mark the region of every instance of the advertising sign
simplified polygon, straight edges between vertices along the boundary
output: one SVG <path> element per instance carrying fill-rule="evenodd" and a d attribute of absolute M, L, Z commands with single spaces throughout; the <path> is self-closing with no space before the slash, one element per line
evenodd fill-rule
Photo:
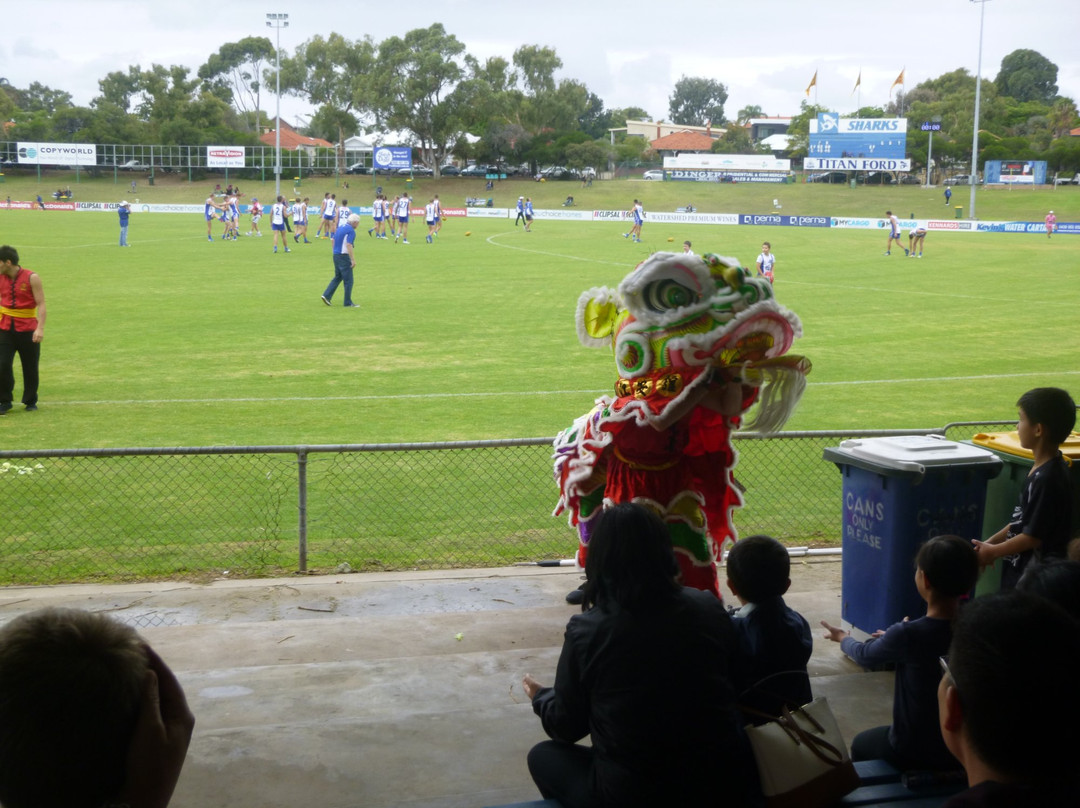
<path fill-rule="evenodd" d="M 19 164 L 42 165 L 67 165 L 94 166 L 97 161 L 96 145 L 89 144 L 17 142 L 17 158 Z"/>
<path fill-rule="evenodd" d="M 819 158 L 805 157 L 804 162 L 804 170 L 826 171 L 910 171 L 911 163 L 909 159 L 853 158 Z"/>
<path fill-rule="evenodd" d="M 809 120 L 809 136 L 808 157 L 825 158 L 881 158 L 902 159 L 906 158 L 906 142 L 907 120 L 903 118 L 864 119 L 854 118 L 841 118 L 837 113 L 820 113 L 816 119 Z"/>
<path fill-rule="evenodd" d="M 782 171 L 786 172 L 790 170 L 790 160 L 777 158 L 771 155 L 755 154 L 711 154 L 688 153 L 670 157 L 664 157 L 664 169 L 703 169 L 749 171 Z"/>
<path fill-rule="evenodd" d="M 245 147 L 225 146 L 206 146 L 206 165 L 210 168 L 243 168 L 245 164 Z"/>
<path fill-rule="evenodd" d="M 771 214 L 739 214 L 739 223 L 745 225 L 760 225 L 806 227 L 832 227 L 832 217 L 816 216 L 802 216 Z"/>
<path fill-rule="evenodd" d="M 737 183 L 750 182 L 783 183 L 788 176 L 786 172 L 773 172 L 734 170 L 728 171 L 676 169 L 669 172 L 669 179 L 674 181 L 695 182 L 728 182 Z"/>
<path fill-rule="evenodd" d="M 379 147 L 374 150 L 373 157 L 373 164 L 376 169 L 390 169 L 394 170 L 412 167 L 411 147 Z"/>
<path fill-rule="evenodd" d="M 991 160 L 986 162 L 984 170 L 985 184 L 1001 184 L 1030 185 L 1046 183 L 1047 165 L 1046 161 Z"/>

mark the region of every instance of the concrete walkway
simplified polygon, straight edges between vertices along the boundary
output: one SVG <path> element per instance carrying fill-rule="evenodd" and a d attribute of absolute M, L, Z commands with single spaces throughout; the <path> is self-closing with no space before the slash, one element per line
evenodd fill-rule
<path fill-rule="evenodd" d="M 573 569 L 510 568 L 506 569 L 360 574 L 249 581 L 219 581 L 207 586 L 181 583 L 0 589 L 0 621 L 49 604 L 107 612 L 140 630 L 178 674 L 198 720 L 188 759 L 172 808 L 315 806 L 319 808 L 474 807 L 538 798 L 524 763 L 527 750 L 544 736 L 519 685 L 527 671 L 551 683 L 567 619 L 576 611 L 562 599 L 581 579 Z M 786 600 L 815 626 L 815 646 L 810 668 L 815 694 L 829 697 L 848 741 L 857 731 L 891 721 L 892 674 L 862 672 L 816 629 L 819 619 L 840 622 L 840 563 L 836 560 L 793 561 L 792 586 Z"/>

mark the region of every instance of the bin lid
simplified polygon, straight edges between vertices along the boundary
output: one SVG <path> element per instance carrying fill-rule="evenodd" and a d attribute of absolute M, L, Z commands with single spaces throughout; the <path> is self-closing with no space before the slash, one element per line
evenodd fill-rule
<path fill-rule="evenodd" d="M 1000 464 L 999 458 L 986 449 L 933 436 L 907 435 L 875 438 L 843 440 L 830 458 L 836 461 L 835 455 L 846 456 L 868 462 L 872 465 L 888 469 L 913 472 L 921 474 L 929 467 L 944 467 L 962 465 Z"/>
<path fill-rule="evenodd" d="M 1009 432 L 991 433 L 979 433 L 972 438 L 972 443 L 1007 454 L 1013 455 L 1033 460 L 1033 452 L 1020 445 L 1018 430 Z M 1061 446 L 1061 452 L 1068 461 L 1080 460 L 1080 433 L 1073 431 Z"/>

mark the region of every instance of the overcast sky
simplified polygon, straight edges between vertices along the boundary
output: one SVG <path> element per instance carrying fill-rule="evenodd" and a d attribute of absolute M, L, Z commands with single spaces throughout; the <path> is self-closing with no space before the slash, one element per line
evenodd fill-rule
<path fill-rule="evenodd" d="M 128 65 L 181 64 L 195 72 L 223 43 L 265 34 L 274 42 L 276 32 L 266 27 L 266 12 L 289 12 L 291 25 L 281 31 L 280 45 L 287 53 L 312 36 L 335 31 L 353 40 L 369 34 L 375 41 L 440 22 L 480 59 L 499 54 L 509 60 L 516 48 L 527 43 L 553 47 L 565 64 L 559 76 L 581 80 L 610 107 L 640 106 L 655 119 L 666 119 L 672 86 L 683 75 L 713 78 L 729 87 L 726 115 L 733 119 L 741 107 L 757 104 L 769 115 L 796 114 L 812 76 L 818 71 L 817 102 L 841 112 L 854 111 L 858 97 L 864 105 L 884 105 L 890 99 L 890 86 L 904 68 L 907 88 L 961 67 L 975 74 L 979 49 L 980 4 L 971 0 L 909 0 L 896 2 L 773 0 L 662 0 L 655 2 L 600 0 L 449 0 L 406 2 L 279 4 L 241 0 L 198 3 L 125 0 L 40 0 L 21 4 L 3 0 L 0 75 L 19 88 L 36 81 L 72 94 L 77 104 L 87 105 L 98 92 L 97 80 Z M 1037 50 L 1059 67 L 1058 92 L 1080 102 L 1080 0 L 987 0 L 981 74 L 993 80 L 1005 55 L 1020 48 Z M 281 113 L 291 119 L 312 111 L 298 99 L 284 98 Z M 852 92 L 861 70 L 861 96 Z M 272 93 L 263 105 L 273 113 Z"/>

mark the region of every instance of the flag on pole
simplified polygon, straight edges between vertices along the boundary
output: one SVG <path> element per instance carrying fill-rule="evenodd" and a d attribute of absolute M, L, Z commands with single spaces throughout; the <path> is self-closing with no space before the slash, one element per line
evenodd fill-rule
<path fill-rule="evenodd" d="M 814 75 L 811 81 L 807 87 L 805 93 L 807 97 L 809 97 L 811 89 L 816 86 L 817 80 L 817 71 L 815 71 Z"/>
<path fill-rule="evenodd" d="M 855 85 L 853 89 L 852 94 L 854 94 L 859 88 L 861 84 L 861 68 L 860 70 Z"/>
<path fill-rule="evenodd" d="M 905 69 L 901 70 L 900 74 L 890 87 L 890 92 L 898 85 L 905 85 Z"/>

